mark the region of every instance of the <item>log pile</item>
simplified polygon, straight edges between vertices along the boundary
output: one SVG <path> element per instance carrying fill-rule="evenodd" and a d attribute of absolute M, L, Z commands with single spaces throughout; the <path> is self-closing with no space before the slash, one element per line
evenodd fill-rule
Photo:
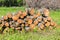
<path fill-rule="evenodd" d="M 51 17 L 48 15 L 50 14 L 48 9 L 45 8 L 41 9 L 40 9 L 36 11 L 35 10 L 34 8 L 30 8 L 26 9 L 23 13 L 23 11 L 19 11 L 15 14 L 8 13 L 7 15 L 3 16 L 0 20 L 0 25 L 1 29 L 0 29 L 2 33 L 5 29 L 6 30 L 9 28 L 13 28 L 11 29 L 16 30 L 23 31 L 21 30 L 29 31 L 33 31 L 36 26 L 37 26 L 38 30 L 42 30 L 46 28 L 47 27 L 52 28 L 56 26 L 56 23 L 52 21 Z"/>

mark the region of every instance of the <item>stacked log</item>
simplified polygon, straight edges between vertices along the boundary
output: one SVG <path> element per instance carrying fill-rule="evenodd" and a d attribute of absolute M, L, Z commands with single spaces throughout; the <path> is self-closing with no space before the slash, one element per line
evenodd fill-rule
<path fill-rule="evenodd" d="M 49 14 L 50 14 L 48 9 L 44 8 L 44 9 L 37 10 L 37 13 L 34 8 L 29 8 L 31 9 L 27 9 L 27 10 L 23 12 L 24 11 L 19 11 L 15 14 L 8 13 L 5 17 L 4 15 L 0 20 L 0 27 L 2 27 L 1 30 L 2 33 L 5 29 L 9 28 L 13 28 L 11 29 L 16 30 L 22 31 L 24 29 L 26 31 L 33 31 L 36 26 L 39 27 L 37 28 L 43 30 L 47 27 L 49 27 L 49 28 L 57 26 L 56 25 L 56 23 L 52 21 L 52 19 Z"/>

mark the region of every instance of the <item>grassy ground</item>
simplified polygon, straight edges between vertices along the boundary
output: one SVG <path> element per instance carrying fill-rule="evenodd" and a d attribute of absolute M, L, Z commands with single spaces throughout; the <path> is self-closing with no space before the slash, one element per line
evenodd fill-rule
<path fill-rule="evenodd" d="M 21 32 L 17 32 L 10 34 L 12 33 L 8 34 L 10 33 L 2 34 L 0 34 L 0 40 L 60 40 L 60 28 L 56 28 L 52 30 L 46 30 L 39 32 L 32 32 L 24 33 L 26 32 L 19 33 Z M 15 7 L 17 8 L 13 7 L 7 7 L 9 8 L 4 7 L 0 7 L 0 17 L 7 14 L 9 12 L 15 12 L 19 10 L 24 10 L 24 8 L 22 7 Z M 59 19 L 60 15 L 60 10 L 55 11 L 51 10 L 50 13 L 51 18 L 52 16 L 53 21 L 55 21 L 59 26 L 60 24 L 60 17 Z"/>

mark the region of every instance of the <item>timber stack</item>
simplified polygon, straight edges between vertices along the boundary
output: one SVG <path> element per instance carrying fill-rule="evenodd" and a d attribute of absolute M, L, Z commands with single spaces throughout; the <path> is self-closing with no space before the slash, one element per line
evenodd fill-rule
<path fill-rule="evenodd" d="M 0 31 L 3 32 L 3 31 L 8 29 L 11 28 L 14 30 L 16 30 L 23 31 L 21 30 L 29 31 L 33 31 L 37 25 L 37 30 L 43 30 L 47 27 L 50 29 L 54 28 L 56 25 L 56 24 L 52 19 L 49 14 L 50 14 L 48 9 L 44 8 L 37 10 L 36 10 L 33 8 L 28 8 L 23 12 L 24 11 L 19 11 L 16 13 L 15 14 L 9 13 L 1 18 L 0 21 L 0 29 L 1 27 Z"/>

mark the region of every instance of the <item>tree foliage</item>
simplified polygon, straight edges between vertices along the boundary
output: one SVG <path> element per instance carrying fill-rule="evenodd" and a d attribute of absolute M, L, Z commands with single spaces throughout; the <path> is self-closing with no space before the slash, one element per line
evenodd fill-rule
<path fill-rule="evenodd" d="M 23 4 L 23 0 L 0 0 L 0 6 L 5 6 L 9 7 L 10 6 L 22 6 Z"/>

